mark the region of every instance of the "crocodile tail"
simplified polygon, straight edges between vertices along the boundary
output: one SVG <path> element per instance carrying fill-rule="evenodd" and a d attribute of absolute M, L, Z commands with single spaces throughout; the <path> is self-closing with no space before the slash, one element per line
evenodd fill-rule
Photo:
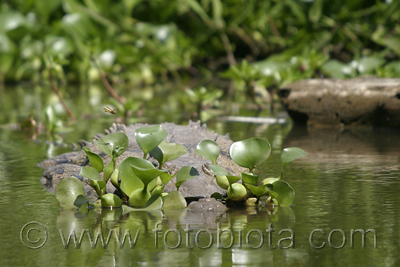
<path fill-rule="evenodd" d="M 126 132 L 126 126 L 123 124 L 119 124 L 113 123 L 111 127 L 109 129 L 105 129 L 106 136 L 107 135 L 111 133 L 122 132 Z"/>

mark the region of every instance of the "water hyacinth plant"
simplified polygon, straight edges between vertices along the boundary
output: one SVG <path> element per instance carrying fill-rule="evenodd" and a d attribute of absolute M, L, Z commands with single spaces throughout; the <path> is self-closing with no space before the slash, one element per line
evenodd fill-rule
<path fill-rule="evenodd" d="M 164 163 L 175 159 L 187 153 L 187 149 L 183 145 L 164 142 L 168 132 L 160 125 L 138 128 L 135 133 L 136 140 L 144 155 L 143 158 L 128 157 L 117 166 L 117 158 L 126 151 L 129 144 L 129 140 L 125 133 L 120 132 L 107 135 L 94 142 L 96 146 L 111 159 L 105 166 L 102 158 L 87 147 L 82 147 L 89 160 L 90 166 L 82 167 L 80 174 L 86 183 L 94 189 L 98 196 L 98 200 L 92 203 L 85 197 L 83 184 L 78 178 L 70 177 L 59 183 L 56 188 L 56 196 L 62 208 L 70 209 L 80 207 L 86 204 L 90 206 L 100 206 L 104 208 L 114 208 L 123 207 L 128 210 L 142 210 L 166 208 L 186 208 L 186 202 L 181 194 L 176 190 L 169 198 L 167 193 L 163 193 L 164 187 L 172 178 L 176 176 L 176 186 L 178 191 L 182 183 L 199 175 L 198 171 L 190 166 L 185 166 L 171 176 L 166 169 L 162 169 Z M 110 178 L 112 184 L 121 191 L 122 199 L 115 194 L 107 193 L 106 186 Z M 158 169 L 145 157 L 149 154 L 160 163 Z M 99 175 L 103 171 L 103 180 Z"/>
<path fill-rule="evenodd" d="M 97 201 L 91 202 L 86 199 L 83 184 L 78 178 L 69 177 L 61 181 L 56 188 L 56 196 L 62 208 L 69 209 L 87 205 L 96 207 L 111 208 L 122 207 L 127 210 L 172 209 L 186 208 L 186 201 L 178 190 L 182 183 L 199 176 L 199 172 L 194 167 L 184 166 L 174 174 L 170 174 L 168 169 L 163 169 L 163 165 L 167 162 L 178 158 L 187 153 L 186 147 L 180 144 L 168 143 L 163 140 L 168 136 L 164 128 L 160 125 L 137 128 L 135 135 L 136 140 L 143 153 L 143 158 L 129 156 L 117 165 L 117 160 L 126 150 L 129 144 L 129 140 L 125 133 L 120 132 L 107 135 L 94 142 L 96 146 L 111 159 L 106 165 L 101 156 L 84 146 L 83 149 L 89 160 L 90 166 L 82 167 L 80 174 L 85 182 L 93 188 L 98 196 Z M 233 161 L 240 166 L 248 169 L 248 172 L 242 172 L 241 177 L 233 175 L 216 163 L 221 150 L 217 142 L 210 140 L 204 140 L 197 145 L 195 152 L 211 161 L 209 168 L 216 178 L 217 184 L 227 191 L 228 199 L 237 202 L 241 202 L 254 195 L 257 199 L 265 195 L 269 196 L 267 203 L 288 206 L 292 204 L 295 196 L 293 188 L 286 182 L 282 180 L 283 172 L 288 163 L 307 154 L 301 148 L 285 148 L 281 154 L 282 170 L 278 178 L 269 177 L 264 179 L 260 182 L 260 176 L 253 173 L 254 169 L 267 160 L 271 152 L 271 144 L 264 138 L 251 138 L 233 143 L 230 148 L 230 155 Z M 170 193 L 164 193 L 164 186 L 175 176 L 177 190 Z M 120 192 L 121 199 L 117 194 L 107 193 L 106 186 L 109 180 Z M 145 159 L 149 153 L 159 164 L 158 169 L 149 161 Z M 103 171 L 103 178 L 99 175 Z M 243 183 L 238 183 L 240 179 Z"/>
<path fill-rule="evenodd" d="M 229 199 L 238 202 L 243 201 L 254 195 L 258 200 L 261 196 L 268 195 L 267 204 L 278 204 L 282 206 L 288 206 L 292 204 L 294 199 L 295 193 L 293 188 L 286 182 L 282 180 L 283 172 L 288 163 L 298 158 L 306 156 L 306 153 L 300 148 L 286 148 L 281 152 L 282 171 L 278 178 L 264 178 L 259 186 L 260 176 L 253 173 L 254 168 L 267 160 L 271 152 L 271 145 L 266 139 L 260 138 L 251 138 L 245 140 L 233 143 L 230 148 L 230 155 L 233 161 L 240 166 L 249 169 L 247 173 L 242 172 L 240 177 L 231 175 L 223 168 L 215 164 L 220 151 L 217 143 L 211 140 L 204 140 L 199 143 L 195 152 L 211 161 L 214 165 L 209 165 L 211 172 L 215 175 L 217 184 L 222 188 L 227 190 L 227 195 Z M 237 182 L 242 178 L 242 184 Z"/>

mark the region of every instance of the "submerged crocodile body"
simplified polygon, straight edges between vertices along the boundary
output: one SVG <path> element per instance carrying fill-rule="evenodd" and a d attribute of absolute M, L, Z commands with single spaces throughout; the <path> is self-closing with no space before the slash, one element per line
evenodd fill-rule
<path fill-rule="evenodd" d="M 221 189 L 216 183 L 214 176 L 206 166 L 212 162 L 195 153 L 194 151 L 198 143 L 205 139 L 211 139 L 218 143 L 221 149 L 221 153 L 217 160 L 217 164 L 223 167 L 231 174 L 240 176 L 240 172 L 244 172 L 244 169 L 235 164 L 229 157 L 229 149 L 232 142 L 228 135 L 223 136 L 206 130 L 206 125 L 190 121 L 187 126 L 176 125 L 172 123 L 163 123 L 162 126 L 169 133 L 165 141 L 184 145 L 189 152 L 179 158 L 164 164 L 162 168 L 169 169 L 170 173 L 174 174 L 182 167 L 187 165 L 195 167 L 199 173 L 199 176 L 182 184 L 179 189 L 184 197 L 208 197 L 215 192 L 224 194 L 225 190 Z M 58 182 L 67 177 L 74 176 L 82 180 L 80 173 L 81 168 L 90 164 L 85 152 L 81 150 L 82 151 L 66 153 L 44 161 L 40 162 L 38 166 L 46 169 L 41 178 L 41 182 L 46 189 L 53 192 Z M 106 134 L 118 132 L 123 132 L 129 137 L 129 145 L 127 149 L 117 160 L 117 165 L 126 158 L 130 156 L 142 158 L 143 154 L 135 139 L 135 130 L 141 127 L 150 126 L 146 124 L 138 124 L 127 126 L 120 124 L 113 124 L 111 128 L 105 130 Z M 92 142 L 80 141 L 81 145 L 87 146 L 94 152 L 101 156 L 106 165 L 111 159 L 104 153 Z M 86 196 L 93 199 L 98 197 L 92 188 L 84 183 L 85 187 Z M 174 177 L 164 188 L 164 192 L 169 192 L 176 189 L 175 184 L 176 181 Z M 107 192 L 113 192 L 116 190 L 109 181 L 106 188 Z M 152 162 L 156 167 L 159 163 L 151 157 L 147 159 Z M 104 135 L 99 134 L 93 138 L 93 142 Z M 102 178 L 103 173 L 99 174 Z"/>

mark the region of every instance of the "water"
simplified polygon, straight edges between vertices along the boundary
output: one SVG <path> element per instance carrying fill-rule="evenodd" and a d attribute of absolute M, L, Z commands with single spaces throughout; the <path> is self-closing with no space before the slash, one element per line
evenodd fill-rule
<path fill-rule="evenodd" d="M 277 176 L 280 168 L 279 154 L 283 147 L 299 146 L 307 152 L 307 156 L 288 165 L 283 177 L 296 191 L 295 204 L 288 208 L 232 209 L 224 214 L 199 214 L 183 212 L 167 212 L 155 211 L 124 214 L 118 209 L 99 213 L 93 210 L 61 211 L 54 195 L 46 191 L 38 181 L 43 171 L 35 165 L 43 159 L 69 151 L 69 149 L 30 140 L 29 134 L 4 128 L 0 129 L 0 266 L 155 266 L 164 265 L 187 266 L 398 266 L 400 203 L 399 191 L 400 165 L 400 133 L 393 131 L 348 130 L 341 132 L 334 130 L 302 129 L 293 128 L 289 125 L 274 125 L 213 121 L 208 122 L 210 128 L 222 134 L 229 133 L 233 141 L 255 136 L 264 137 L 271 141 L 273 151 L 268 161 L 257 170 L 265 176 Z M 69 143 L 82 139 L 90 140 L 94 134 L 109 126 L 111 122 L 89 119 L 71 126 L 76 130 L 64 135 L 64 142 Z M 43 246 L 37 249 L 29 249 L 21 242 L 20 233 L 24 225 L 33 221 L 43 224 L 47 231 L 47 239 Z M 72 239 L 68 248 L 64 246 L 60 232 L 66 240 L 71 229 L 75 230 L 78 241 L 83 230 L 89 228 L 93 236 L 101 229 L 105 240 L 112 229 L 109 246 L 103 249 L 100 239 L 94 249 L 86 233 L 77 249 Z M 45 240 L 44 229 L 41 225 L 26 225 L 22 238 L 28 246 L 38 246 Z M 131 249 L 127 240 L 121 249 L 114 232 L 124 233 L 128 228 L 133 240 L 138 232 L 137 244 Z M 376 248 L 374 248 L 374 231 L 367 232 L 363 249 L 361 234 L 356 232 L 351 248 L 351 229 L 374 230 L 376 234 Z M 33 244 L 26 239 L 28 227 L 42 229 L 29 231 L 29 240 L 41 240 Z M 310 245 L 310 234 L 316 230 L 312 237 Z M 234 239 L 230 248 L 231 235 Z M 157 222 L 159 231 L 156 235 Z M 267 232 L 272 227 L 275 231 Z"/>

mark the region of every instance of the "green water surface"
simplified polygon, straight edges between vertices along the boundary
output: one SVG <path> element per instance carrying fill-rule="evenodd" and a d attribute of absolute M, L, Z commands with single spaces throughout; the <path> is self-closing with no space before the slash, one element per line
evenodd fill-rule
<path fill-rule="evenodd" d="M 267 138 L 272 143 L 273 151 L 269 160 L 256 170 L 264 176 L 278 176 L 280 167 L 279 154 L 282 148 L 294 146 L 303 148 L 307 153 L 307 157 L 295 161 L 286 168 L 284 178 L 297 191 L 293 206 L 287 208 L 231 209 L 226 214 L 150 211 L 133 212 L 123 215 L 121 210 L 107 210 L 100 213 L 93 210 L 82 210 L 77 212 L 60 210 L 56 197 L 44 189 L 39 180 L 43 171 L 35 165 L 44 159 L 69 151 L 69 147 L 64 148 L 47 143 L 43 137 L 32 142 L 30 134 L 2 127 L 0 133 L 0 266 L 280 266 L 399 266 L 400 176 L 400 133 L 393 131 L 351 130 L 341 131 L 294 128 L 290 125 L 275 125 L 221 122 L 216 119 L 208 123 L 209 128 L 221 134 L 229 133 L 234 141 L 254 136 Z M 74 131 L 63 135 L 65 143 L 69 144 L 80 139 L 90 140 L 93 135 L 110 126 L 112 121 L 102 121 L 95 118 L 83 120 L 73 125 Z M 86 232 L 80 245 L 76 248 L 72 239 L 67 249 L 60 235 L 67 239 L 71 229 L 75 231 L 78 241 L 84 228 L 94 235 L 101 229 L 104 240 L 112 230 L 108 246 L 104 249 L 99 239 L 94 249 Z M 133 240 L 138 232 L 136 245 L 131 249 L 127 239 L 121 248 L 114 232 L 124 234 L 128 228 Z M 372 230 L 366 235 L 363 249 L 361 233 L 356 233 L 351 247 L 351 229 Z M 158 124 L 166 119 L 162 117 L 153 120 Z M 319 231 L 313 235 L 310 244 L 310 235 L 315 230 Z M 41 246 L 37 249 L 27 248 Z M 267 232 L 271 228 L 276 230 Z"/>

